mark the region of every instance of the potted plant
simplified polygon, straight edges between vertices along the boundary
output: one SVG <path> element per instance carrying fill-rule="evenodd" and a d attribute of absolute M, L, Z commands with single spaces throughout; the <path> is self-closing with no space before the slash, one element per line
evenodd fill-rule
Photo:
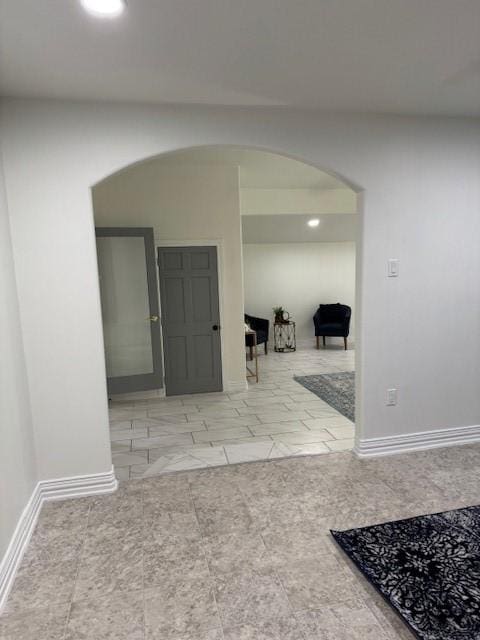
<path fill-rule="evenodd" d="M 290 316 L 288 312 L 284 310 L 282 306 L 278 306 L 273 308 L 274 318 L 275 323 L 288 323 Z"/>

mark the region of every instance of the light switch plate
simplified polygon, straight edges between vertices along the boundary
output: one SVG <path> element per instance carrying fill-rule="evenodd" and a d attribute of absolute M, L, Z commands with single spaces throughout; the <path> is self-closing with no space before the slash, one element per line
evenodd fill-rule
<path fill-rule="evenodd" d="M 388 260 L 388 277 L 398 277 L 399 273 L 399 260 L 397 259 L 393 259 L 393 258 Z"/>
<path fill-rule="evenodd" d="M 390 388 L 392 389 L 387 389 L 387 403 L 386 401 L 387 406 L 395 406 L 397 403 L 397 389 L 395 388 Z"/>

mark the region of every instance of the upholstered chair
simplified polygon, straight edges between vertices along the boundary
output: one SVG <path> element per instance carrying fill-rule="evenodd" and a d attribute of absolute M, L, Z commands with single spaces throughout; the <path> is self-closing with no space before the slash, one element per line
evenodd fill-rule
<path fill-rule="evenodd" d="M 245 323 L 249 325 L 251 329 L 255 331 L 257 335 L 257 345 L 264 344 L 264 350 L 266 355 L 268 352 L 269 326 L 269 320 L 255 317 L 245 314 Z M 245 335 L 245 344 L 250 350 L 250 359 L 253 359 L 253 335 Z"/>
<path fill-rule="evenodd" d="M 323 339 L 324 348 L 326 344 L 326 337 L 343 337 L 345 350 L 348 348 L 348 339 L 351 315 L 351 307 L 338 303 L 334 304 L 320 304 L 318 309 L 313 318 L 315 328 L 316 344 L 318 350 L 320 335 Z"/>

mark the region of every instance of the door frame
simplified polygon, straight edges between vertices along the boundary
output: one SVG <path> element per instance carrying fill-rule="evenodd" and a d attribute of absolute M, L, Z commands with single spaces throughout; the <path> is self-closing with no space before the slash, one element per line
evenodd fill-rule
<path fill-rule="evenodd" d="M 157 322 L 150 322 L 153 372 L 135 375 L 135 389 L 130 388 L 132 376 L 120 376 L 113 378 L 107 378 L 108 395 L 114 395 L 128 393 L 135 393 L 152 390 L 152 379 L 157 386 L 153 389 L 164 389 L 164 375 L 163 344 L 160 325 L 160 304 L 154 231 L 152 227 L 95 227 L 95 238 L 100 237 L 142 237 L 144 241 L 146 265 L 149 262 L 155 265 L 153 273 L 146 267 L 147 284 L 150 308 L 150 315 L 159 317 Z"/>
<path fill-rule="evenodd" d="M 215 240 L 203 239 L 188 240 L 183 239 L 181 240 L 157 240 L 155 243 L 155 252 L 158 257 L 158 248 L 182 247 L 195 246 L 215 247 L 217 255 L 217 275 L 218 287 L 219 309 L 219 318 L 221 330 L 224 325 L 223 270 L 225 262 L 224 259 L 224 251 L 223 242 L 220 238 Z M 222 393 L 228 392 L 225 376 L 226 367 L 225 356 L 225 349 L 222 330 L 220 332 L 220 345 L 222 372 Z M 160 302 L 160 317 L 162 315 L 159 278 L 157 278 L 158 293 Z M 163 332 L 162 323 L 160 323 L 161 337 L 163 346 Z M 166 358 L 162 347 L 162 359 Z M 163 370 L 165 370 L 165 363 L 163 359 Z"/>

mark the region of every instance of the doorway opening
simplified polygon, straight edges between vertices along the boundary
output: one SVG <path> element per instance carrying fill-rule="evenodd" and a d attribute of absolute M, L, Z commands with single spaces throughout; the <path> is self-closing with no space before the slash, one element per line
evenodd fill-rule
<path fill-rule="evenodd" d="M 358 223 L 357 194 L 345 181 L 302 162 L 279 154 L 248 148 L 226 146 L 187 149 L 143 161 L 108 177 L 93 188 L 94 223 L 100 229 L 149 229 L 155 243 L 155 292 L 161 301 L 158 313 L 145 306 L 145 289 L 139 305 L 141 286 L 123 303 L 131 317 L 136 304 L 137 332 L 121 327 L 120 306 L 111 303 L 134 277 L 111 278 L 107 287 L 104 275 L 105 259 L 99 254 L 105 346 L 108 374 L 112 339 L 133 343 L 143 336 L 143 364 L 154 363 L 151 333 L 156 330 L 161 338 L 161 376 L 137 391 L 130 383 L 120 389 L 109 384 L 112 455 L 117 475 L 122 480 L 181 470 L 292 456 L 316 455 L 353 448 L 354 435 L 355 303 L 355 260 Z M 258 374 L 247 382 L 246 366 Z M 150 369 L 139 374 L 152 376 Z"/>

